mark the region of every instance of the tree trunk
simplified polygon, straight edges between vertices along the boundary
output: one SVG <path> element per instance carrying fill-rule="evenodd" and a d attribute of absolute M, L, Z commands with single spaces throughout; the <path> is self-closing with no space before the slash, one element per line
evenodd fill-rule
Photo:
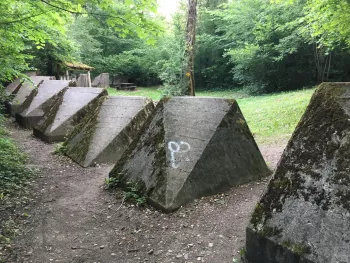
<path fill-rule="evenodd" d="M 194 96 L 195 96 L 195 91 L 194 68 L 194 64 L 195 42 L 196 29 L 197 9 L 197 0 L 188 0 L 188 16 L 186 34 L 186 44 L 185 61 L 186 65 L 185 70 L 186 82 L 188 93 L 189 95 Z"/>
<path fill-rule="evenodd" d="M 327 55 L 326 56 L 325 51 L 322 47 L 320 48 L 319 49 L 315 43 L 314 48 L 314 55 L 317 72 L 317 84 L 319 84 L 325 81 L 328 81 L 329 77 L 330 70 L 331 64 L 331 53 Z"/>

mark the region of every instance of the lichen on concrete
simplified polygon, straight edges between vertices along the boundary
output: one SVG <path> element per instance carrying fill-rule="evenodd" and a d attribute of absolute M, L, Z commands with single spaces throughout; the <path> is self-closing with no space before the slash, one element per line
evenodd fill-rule
<path fill-rule="evenodd" d="M 158 103 L 154 112 L 142 131 L 140 138 L 133 143 L 118 162 L 110 175 L 118 180 L 121 187 L 132 184 L 140 191 L 141 195 L 145 195 L 149 203 L 166 212 L 173 211 L 197 198 L 226 190 L 235 185 L 241 184 L 270 175 L 267 167 L 252 136 L 241 112 L 236 102 L 223 99 L 207 98 L 173 97 L 175 98 L 165 98 Z"/>
<path fill-rule="evenodd" d="M 97 163 L 116 163 L 129 144 L 137 137 L 138 132 L 142 127 L 144 123 L 153 110 L 154 106 L 152 101 L 148 99 L 140 97 L 103 97 L 95 103 L 85 117 L 69 136 L 65 143 L 67 155 L 84 167 Z"/>
<path fill-rule="evenodd" d="M 45 132 L 49 126 L 54 120 L 61 104 L 62 104 L 64 95 L 66 91 L 59 93 L 51 105 L 50 109 L 43 117 L 42 121 L 39 122 L 38 125 L 35 126 L 34 131 L 36 130 L 42 133 L 46 133 Z"/>
<path fill-rule="evenodd" d="M 74 126 L 78 124 L 92 108 L 96 100 L 97 100 L 102 96 L 107 96 L 107 91 L 103 89 L 93 88 L 70 87 L 62 96 L 57 97 L 53 104 L 51 109 L 43 118 L 33 130 L 34 135 L 50 143 L 52 142 L 63 141 L 68 134 L 73 131 Z"/>
<path fill-rule="evenodd" d="M 79 160 L 84 159 L 92 140 L 95 130 L 94 128 L 97 124 L 98 115 L 99 109 L 101 105 L 106 98 L 106 96 L 103 96 L 95 102 L 84 118 L 76 125 L 74 129 L 67 137 L 63 145 L 66 150 L 66 155 L 68 151 L 71 158 Z M 69 146 L 69 142 L 79 134 L 81 132 L 83 134 L 79 135 L 85 139 L 74 145 L 74 150 L 70 150 Z M 84 128 L 85 125 L 85 130 Z"/>
<path fill-rule="evenodd" d="M 289 246 L 290 251 L 299 256 L 298 262 L 307 262 L 321 263 L 350 262 L 350 236 L 346 237 L 343 233 L 350 233 L 350 190 L 349 186 L 350 170 L 350 83 L 323 83 L 315 92 L 308 107 L 291 138 L 284 152 L 280 162 L 269 184 L 268 188 L 253 212 L 247 232 L 247 258 L 253 263 L 289 262 L 289 258 L 279 250 L 272 247 L 290 244 L 302 244 L 308 247 L 308 253 L 299 253 L 302 249 L 297 245 Z M 276 233 L 269 231 L 268 236 L 265 229 L 279 229 Z"/>
<path fill-rule="evenodd" d="M 125 165 L 132 159 L 133 159 L 138 152 L 142 150 L 143 147 L 147 147 L 149 152 L 150 162 L 147 166 L 150 170 L 151 178 L 155 175 L 158 179 L 157 182 L 161 183 L 165 176 L 163 167 L 165 167 L 164 150 L 164 129 L 162 119 L 158 117 L 163 110 L 163 106 L 167 99 L 164 99 L 158 103 L 156 108 L 151 115 L 146 121 L 135 139 L 130 145 L 119 160 L 111 172 L 109 176 L 118 179 L 119 183 L 119 186 L 124 188 L 132 185 L 140 193 L 146 196 L 153 192 L 157 187 L 156 185 L 147 188 L 143 181 L 136 178 L 129 173 L 128 169 L 125 169 Z M 149 134 L 149 130 L 154 131 L 152 135 Z"/>

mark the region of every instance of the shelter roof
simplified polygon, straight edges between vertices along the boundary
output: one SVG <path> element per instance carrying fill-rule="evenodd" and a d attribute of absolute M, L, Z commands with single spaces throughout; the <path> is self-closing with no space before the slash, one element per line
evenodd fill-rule
<path fill-rule="evenodd" d="M 72 69 L 85 70 L 90 70 L 94 69 L 94 68 L 85 64 L 74 62 L 63 62 L 66 66 Z"/>

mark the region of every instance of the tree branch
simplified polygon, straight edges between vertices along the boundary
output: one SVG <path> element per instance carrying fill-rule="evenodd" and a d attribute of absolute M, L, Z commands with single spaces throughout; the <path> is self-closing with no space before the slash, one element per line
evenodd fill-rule
<path fill-rule="evenodd" d="M 41 0 L 42 3 L 43 1 L 43 3 L 56 9 L 57 9 L 73 14 L 77 14 L 84 15 L 82 14 L 87 14 L 89 13 L 78 12 L 74 11 L 61 7 L 58 6 L 50 3 L 44 0 Z"/>
<path fill-rule="evenodd" d="M 0 25 L 6 25 L 16 23 L 22 22 L 22 21 L 36 17 L 44 14 L 44 12 L 41 13 L 29 16 L 16 20 L 1 22 L 0 21 Z"/>
<path fill-rule="evenodd" d="M 142 26 L 135 23 L 129 20 L 128 20 L 121 16 L 117 16 L 108 14 L 101 14 L 93 12 L 79 12 L 67 9 L 50 3 L 45 0 L 41 0 L 41 2 L 45 3 L 45 4 L 54 8 L 57 9 L 73 14 L 80 15 L 93 15 L 102 17 L 106 17 L 117 18 L 123 20 L 123 22 L 132 24 L 138 27 L 142 28 Z"/>

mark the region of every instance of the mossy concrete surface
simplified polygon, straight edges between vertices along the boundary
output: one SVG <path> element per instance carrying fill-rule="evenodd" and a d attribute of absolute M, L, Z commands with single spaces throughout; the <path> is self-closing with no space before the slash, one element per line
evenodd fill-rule
<path fill-rule="evenodd" d="M 137 136 L 143 125 L 154 109 L 153 102 L 147 98 L 139 97 L 102 97 L 96 102 L 96 106 L 93 106 L 86 116 L 70 135 L 63 145 L 67 155 L 82 166 L 87 167 L 97 163 L 104 164 L 108 163 L 115 164 L 130 144 Z"/>
<path fill-rule="evenodd" d="M 49 80 L 53 77 L 45 76 L 32 76 L 31 75 L 30 80 L 24 80 L 24 81 L 18 88 L 13 95 L 14 95 L 11 101 L 10 101 L 6 104 L 6 108 L 8 112 L 11 116 L 15 117 L 15 114 L 19 112 L 21 109 L 21 107 L 24 102 L 34 89 L 37 89 L 45 80 Z"/>
<path fill-rule="evenodd" d="M 16 93 L 20 87 L 23 81 L 23 77 L 19 77 L 14 80 L 14 81 L 7 85 L 5 90 L 5 94 L 9 96 L 9 95 L 16 94 Z M 23 74 L 26 75 L 29 77 L 36 76 L 36 72 L 34 71 L 30 71 Z"/>
<path fill-rule="evenodd" d="M 323 83 L 318 88 L 312 98 L 309 106 L 304 114 L 286 148 L 267 190 L 256 207 L 247 230 L 246 248 L 248 261 L 252 263 L 297 263 L 301 262 L 324 263 L 341 263 L 350 262 L 350 83 Z"/>
<path fill-rule="evenodd" d="M 43 118 L 33 129 L 33 134 L 36 136 L 49 143 L 59 141 L 63 141 L 68 134 L 73 130 L 74 126 L 79 123 L 99 97 L 107 95 L 107 90 L 99 88 L 70 87 L 62 95 L 57 97 L 52 103 L 51 108 L 43 117 Z"/>
<path fill-rule="evenodd" d="M 95 87 L 106 88 L 110 87 L 110 78 L 109 73 L 102 73 L 96 77 L 93 81 L 92 83 L 92 87 Z"/>
<path fill-rule="evenodd" d="M 218 193 L 231 187 L 246 183 L 269 175 L 269 171 L 240 110 L 236 101 L 216 98 L 184 97 L 176 97 L 162 99 L 157 105 L 156 109 L 140 134 L 139 140 L 135 140 L 125 153 L 111 172 L 110 177 L 116 178 L 121 187 L 133 187 L 142 195 L 146 196 L 149 202 L 155 206 L 167 212 L 172 211 L 197 198 Z"/>
<path fill-rule="evenodd" d="M 38 89 L 33 90 L 24 102 L 21 107 L 20 112 L 16 114 L 16 120 L 19 124 L 25 128 L 32 128 L 41 120 L 45 113 L 49 111 L 51 107 L 53 101 L 57 97 L 59 93 L 68 88 L 70 82 L 66 80 L 45 80 L 39 87 Z"/>

